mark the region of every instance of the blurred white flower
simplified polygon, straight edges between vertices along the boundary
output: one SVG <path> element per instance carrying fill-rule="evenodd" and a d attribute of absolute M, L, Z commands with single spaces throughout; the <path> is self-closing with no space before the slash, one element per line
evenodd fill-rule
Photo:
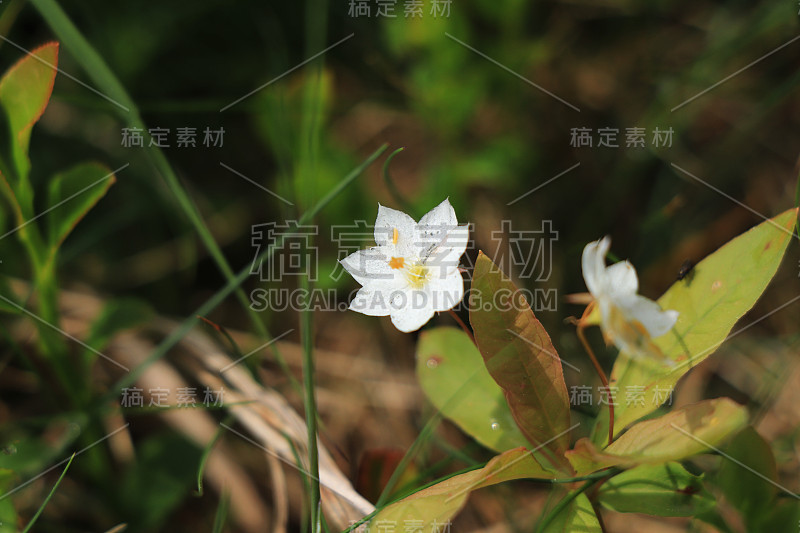
<path fill-rule="evenodd" d="M 600 311 L 600 325 L 607 343 L 613 343 L 622 351 L 635 357 L 660 359 L 669 366 L 672 362 L 665 359 L 659 348 L 652 342 L 652 338 L 658 337 L 670 331 L 678 318 L 678 312 L 673 310 L 662 310 L 658 303 L 638 294 L 638 279 L 634 267 L 627 261 L 622 261 L 606 267 L 605 257 L 610 247 L 609 236 L 589 244 L 584 248 L 582 259 L 583 275 L 587 286 Z"/>
<path fill-rule="evenodd" d="M 374 234 L 377 246 L 353 253 L 340 262 L 362 287 L 350 305 L 350 309 L 367 315 L 378 316 L 391 316 L 391 321 L 400 331 L 409 332 L 419 329 L 437 312 L 449 310 L 461 301 L 464 293 L 463 279 L 458 267 L 468 241 L 468 227 L 458 225 L 454 209 L 447 199 L 416 222 L 406 213 L 379 205 Z"/>

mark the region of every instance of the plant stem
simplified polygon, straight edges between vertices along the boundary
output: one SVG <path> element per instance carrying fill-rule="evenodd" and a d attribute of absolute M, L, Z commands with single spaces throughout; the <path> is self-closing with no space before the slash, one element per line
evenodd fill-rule
<path fill-rule="evenodd" d="M 383 179 L 391 196 L 401 209 L 409 213 L 413 213 L 413 208 L 409 202 L 401 195 L 389 172 L 389 166 L 392 159 L 399 153 L 405 149 L 404 147 L 400 147 L 390 154 L 385 161 L 382 170 Z"/>
<path fill-rule="evenodd" d="M 449 313 L 462 329 L 469 337 L 472 342 L 478 347 L 473 334 L 461 318 L 452 309 L 448 310 Z"/>
<path fill-rule="evenodd" d="M 584 334 L 584 327 L 580 322 L 576 330 L 579 338 L 584 348 L 588 354 L 595 369 L 609 396 L 608 406 L 609 412 L 608 444 L 613 443 L 614 411 L 614 400 L 610 391 L 608 378 L 602 368 L 594 354 Z"/>
<path fill-rule="evenodd" d="M 309 476 L 309 496 L 312 531 L 315 531 L 320 520 L 320 493 L 319 470 L 317 438 L 318 431 L 315 386 L 315 364 L 313 350 L 313 315 L 310 306 L 310 298 L 307 305 L 300 313 L 301 327 L 301 336 L 303 351 L 303 373 L 305 414 L 307 430 L 309 465 L 308 470 Z M 304 276 L 301 282 L 301 288 L 307 295 L 311 289 L 310 279 Z"/>
<path fill-rule="evenodd" d="M 71 465 L 74 459 L 76 454 L 73 453 L 63 471 L 48 495 L 38 509 L 30 521 L 25 528 L 22 533 L 26 533 L 31 530 L 31 529 L 43 511 L 46 506 L 52 498 L 58 488 Z"/>

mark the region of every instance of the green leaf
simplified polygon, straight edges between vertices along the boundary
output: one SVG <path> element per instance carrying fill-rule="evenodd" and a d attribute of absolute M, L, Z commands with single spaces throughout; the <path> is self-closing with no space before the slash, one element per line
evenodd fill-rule
<path fill-rule="evenodd" d="M 31 130 L 43 113 L 50 98 L 57 71 L 56 67 L 58 59 L 58 43 L 51 42 L 33 50 L 30 55 L 26 55 L 8 70 L 0 80 L 0 104 L 5 110 L 13 142 L 14 162 L 16 169 L 15 185 L 24 184 L 27 188 L 27 180 L 30 164 L 27 156 Z"/>
<path fill-rule="evenodd" d="M 28 183 L 23 191 L 19 191 L 17 172 L 14 166 L 17 157 L 17 152 L 21 150 L 12 131 L 8 115 L 4 107 L 0 104 L 0 192 L 8 201 L 15 224 L 21 224 L 26 220 L 18 196 L 18 192 L 29 197 L 27 207 L 30 212 L 32 208 L 32 189 Z M 3 234 L 5 234 L 9 228 L 4 228 Z"/>
<path fill-rule="evenodd" d="M 456 475 L 419 491 L 380 510 L 370 522 L 370 527 L 379 530 L 381 524 L 394 526 L 396 531 L 401 531 L 404 526 L 413 522 L 415 527 L 422 526 L 420 530 L 429 531 L 436 525 L 442 526 L 450 521 L 461 509 L 472 491 L 492 485 L 516 479 L 530 478 L 553 479 L 553 474 L 543 468 L 525 447 L 503 452 L 491 460 L 483 468 Z"/>
<path fill-rule="evenodd" d="M 585 494 L 580 494 L 562 510 L 547 524 L 542 533 L 602 533 L 602 529 L 590 501 Z"/>
<path fill-rule="evenodd" d="M 738 509 L 749 524 L 754 525 L 760 517 L 772 509 L 777 490 L 777 486 L 769 481 L 778 482 L 777 466 L 770 445 L 749 425 L 733 438 L 723 450 L 728 457 L 723 457 L 716 481 L 731 504 Z M 737 464 L 735 460 L 745 465 Z"/>
<path fill-rule="evenodd" d="M 599 502 L 605 507 L 614 511 L 628 513 L 641 513 L 659 516 L 691 516 L 706 511 L 715 505 L 715 498 L 703 487 L 702 477 L 693 475 L 678 463 L 670 462 L 663 464 L 639 466 L 623 472 L 613 477 L 600 486 L 598 493 Z"/>
<path fill-rule="evenodd" d="M 483 445 L 497 452 L 530 445 L 517 426 L 506 401 L 503 391 L 491 377 L 478 350 L 467 334 L 456 328 L 442 327 L 423 331 L 418 342 L 416 371 L 420 385 L 431 403 L 466 433 Z"/>
<path fill-rule="evenodd" d="M 665 397 L 683 375 L 714 352 L 726 338 L 735 324 L 757 301 L 777 271 L 786 250 L 797 215 L 797 209 L 790 209 L 735 238 L 694 267 L 690 275 L 672 285 L 658 301 L 662 308 L 676 310 L 679 315 L 674 331 L 655 339 L 655 343 L 669 359 L 677 363 L 674 368 L 659 368 L 652 365 L 641 365 L 621 353 L 613 368 L 610 382 L 622 392 L 631 387 L 644 387 L 647 401 L 618 403 L 615 407 L 615 432 L 659 408 L 659 402 L 651 400 L 656 390 L 662 391 L 661 398 Z M 599 415 L 593 438 L 596 444 L 606 443 L 609 412 L 605 410 Z M 691 355 L 689 359 L 682 345 L 685 345 Z"/>
<path fill-rule="evenodd" d="M 677 461 L 706 451 L 719 445 L 733 433 L 745 426 L 747 422 L 747 410 L 726 397 L 696 403 L 673 411 L 660 417 L 637 423 L 603 450 L 598 449 L 590 440 L 585 438 L 578 441 L 573 450 L 567 452 L 568 458 L 580 476 L 611 466 L 629 467 L 641 464 L 663 463 L 669 461 Z"/>
<path fill-rule="evenodd" d="M 97 163 L 83 163 L 55 176 L 50 183 L 49 191 L 48 216 L 49 239 L 52 248 L 57 248 L 80 220 L 105 194 L 110 186 L 116 181 L 114 174 L 106 167 Z"/>
<path fill-rule="evenodd" d="M 473 274 L 470 308 L 470 319 L 475 335 L 476 342 L 490 374 L 503 390 L 515 421 L 526 438 L 547 457 L 552 466 L 564 472 L 570 472 L 563 455 L 569 444 L 570 415 L 568 396 L 560 360 L 549 336 L 535 316 L 524 297 L 513 284 L 486 255 L 480 252 Z"/>

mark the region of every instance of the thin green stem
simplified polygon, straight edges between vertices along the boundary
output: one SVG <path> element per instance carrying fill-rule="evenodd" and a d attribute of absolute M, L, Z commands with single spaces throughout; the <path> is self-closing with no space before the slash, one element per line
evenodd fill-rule
<path fill-rule="evenodd" d="M 295 184 L 299 186 L 295 197 L 299 205 L 307 206 L 312 204 L 317 186 L 318 166 L 322 119 L 322 69 L 324 58 L 319 58 L 309 70 L 310 74 L 305 84 L 303 99 L 303 110 L 298 157 L 296 164 L 297 172 Z M 318 419 L 315 388 L 315 365 L 313 347 L 313 317 L 310 298 L 300 313 L 300 324 L 303 355 L 303 382 L 305 415 L 307 431 L 309 466 L 309 504 L 311 531 L 316 533 L 321 529 L 322 517 L 319 472 L 318 443 Z M 307 0 L 306 5 L 306 52 L 324 42 L 327 19 L 327 2 L 323 0 Z M 312 283 L 308 276 L 303 276 L 300 282 L 301 289 L 306 295 L 311 295 Z M 304 247 L 301 257 L 304 264 L 308 262 L 307 251 Z"/>
<path fill-rule="evenodd" d="M 305 414 L 307 430 L 309 463 L 309 497 L 311 516 L 312 531 L 316 530 L 321 520 L 318 512 L 320 508 L 320 496 L 319 465 L 317 439 L 318 430 L 315 387 L 315 365 L 313 349 L 313 315 L 310 305 L 311 299 L 307 299 L 307 305 L 300 313 L 301 335 L 303 354 L 303 373 Z M 300 284 L 302 291 L 309 295 L 311 288 L 311 283 L 308 277 L 303 277 Z"/>
<path fill-rule="evenodd" d="M 221 533 L 225 530 L 230 502 L 230 493 L 226 490 L 224 490 L 221 496 L 217 511 L 215 515 L 214 523 L 212 529 L 213 533 Z"/>
<path fill-rule="evenodd" d="M 385 183 L 390 194 L 396 203 L 405 211 L 411 213 L 413 209 L 409 202 L 401 194 L 390 174 L 389 169 L 389 165 L 394 157 L 405 149 L 404 147 L 400 147 L 390 154 L 385 161 L 382 170 L 382 175 Z"/>
<path fill-rule="evenodd" d="M 289 447 L 295 461 L 295 464 L 299 467 L 304 467 L 303 461 L 292 438 L 284 432 L 282 435 L 286 441 Z M 309 481 L 309 476 L 300 476 L 305 490 L 309 494 L 311 493 L 311 489 Z M 304 500 L 301 500 L 300 516 L 305 516 L 305 507 L 308 503 Z M 301 531 L 304 532 L 308 529 L 308 524 L 306 521 L 302 521 L 301 526 Z"/>
<path fill-rule="evenodd" d="M 202 497 L 204 493 L 203 480 L 204 475 L 208 460 L 216 444 L 220 438 L 225 427 L 231 423 L 233 418 L 233 414 L 228 414 L 219 427 L 212 438 L 206 445 L 201 456 L 196 476 L 197 486 L 196 496 Z"/>
<path fill-rule="evenodd" d="M 73 453 L 57 481 L 46 498 L 40 506 L 30 521 L 22 532 L 23 533 L 27 533 L 33 526 L 55 493 L 67 472 L 76 454 Z"/>

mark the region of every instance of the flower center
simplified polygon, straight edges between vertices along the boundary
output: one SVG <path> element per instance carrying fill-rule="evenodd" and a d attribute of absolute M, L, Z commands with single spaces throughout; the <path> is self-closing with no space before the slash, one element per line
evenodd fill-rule
<path fill-rule="evenodd" d="M 402 257 L 392 257 L 389 262 L 389 264 L 390 268 L 395 269 L 402 269 L 404 266 L 404 258 Z"/>
<path fill-rule="evenodd" d="M 405 274 L 410 285 L 415 289 L 420 289 L 428 281 L 429 275 L 429 270 L 423 263 L 417 263 L 406 270 Z"/>

